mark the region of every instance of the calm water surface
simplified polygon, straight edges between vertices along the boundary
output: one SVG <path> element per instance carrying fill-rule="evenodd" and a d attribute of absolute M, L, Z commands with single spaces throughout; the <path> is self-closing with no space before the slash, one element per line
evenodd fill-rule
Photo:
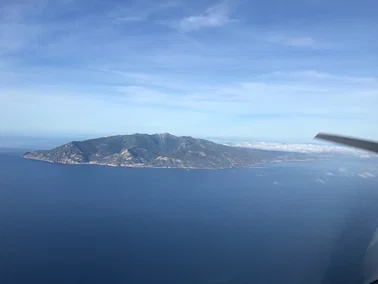
<path fill-rule="evenodd" d="M 141 169 L 118 168 L 84 165 L 59 165 L 21 159 L 17 155 L 2 153 L 0 157 L 0 283 L 162 283 L 167 284 L 188 283 L 260 283 L 357 283 L 361 280 L 361 261 L 372 233 L 378 225 L 378 178 L 361 178 L 357 173 L 367 171 L 368 165 L 359 161 L 346 163 L 346 168 L 340 168 L 341 161 L 281 164 L 271 165 L 263 169 L 217 170 Z"/>

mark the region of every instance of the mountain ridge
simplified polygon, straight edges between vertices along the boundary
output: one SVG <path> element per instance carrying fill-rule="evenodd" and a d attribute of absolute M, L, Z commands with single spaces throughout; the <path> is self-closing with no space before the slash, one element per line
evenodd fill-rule
<path fill-rule="evenodd" d="M 270 162 L 282 158 L 282 153 L 265 151 L 255 151 L 245 148 L 228 146 L 203 139 L 199 139 L 188 136 L 177 136 L 167 133 L 146 134 L 136 133 L 129 135 L 119 135 L 97 138 L 81 141 L 73 141 L 49 150 L 39 150 L 25 153 L 23 157 L 29 159 L 45 161 L 53 163 L 70 164 L 94 164 L 111 166 L 130 167 L 175 168 L 218 169 L 229 168 L 246 168 L 255 167 L 260 164 L 266 162 Z"/>

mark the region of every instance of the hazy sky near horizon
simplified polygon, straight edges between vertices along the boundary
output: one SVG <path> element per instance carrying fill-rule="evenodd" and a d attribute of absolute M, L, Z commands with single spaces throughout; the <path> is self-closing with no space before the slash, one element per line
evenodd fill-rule
<path fill-rule="evenodd" d="M 66 135 L 107 135 L 138 132 L 147 133 L 165 132 L 202 137 L 241 137 L 282 141 L 309 140 L 319 131 L 332 132 L 374 139 L 378 138 L 378 2 L 374 0 L 309 0 L 209 1 L 205 0 L 129 1 L 107 1 L 37 0 L 25 1 L 3 0 L 0 5 L 0 134 L 5 135 L 61 136 Z"/>

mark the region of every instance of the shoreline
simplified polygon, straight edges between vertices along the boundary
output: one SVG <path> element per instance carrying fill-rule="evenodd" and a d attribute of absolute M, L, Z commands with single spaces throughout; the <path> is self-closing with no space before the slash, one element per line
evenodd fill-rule
<path fill-rule="evenodd" d="M 121 165 L 109 164 L 93 162 L 81 163 L 75 163 L 71 162 L 67 163 L 63 162 L 56 162 L 48 160 L 43 159 L 20 156 L 20 157 L 24 159 L 36 161 L 45 162 L 52 164 L 69 165 L 92 165 L 109 167 L 120 168 L 136 168 L 157 169 L 172 169 L 193 170 L 217 170 L 238 169 L 259 169 L 264 168 L 266 167 L 260 165 L 244 167 L 225 167 L 213 168 L 191 167 L 167 167 L 169 166 L 161 167 L 145 165 Z M 271 164 L 269 163 L 264 163 L 267 164 Z"/>

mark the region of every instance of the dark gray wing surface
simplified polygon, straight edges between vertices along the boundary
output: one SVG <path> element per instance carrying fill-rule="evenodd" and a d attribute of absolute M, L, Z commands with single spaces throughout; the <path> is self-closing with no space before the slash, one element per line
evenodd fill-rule
<path fill-rule="evenodd" d="M 365 269 L 364 273 L 366 284 L 370 283 L 373 284 L 378 284 L 378 228 L 369 246 L 365 254 Z M 373 152 L 378 154 L 378 142 L 371 141 L 367 140 L 363 140 L 355 138 L 336 135 L 322 133 L 318 133 L 315 138 L 333 142 L 357 148 Z"/>
<path fill-rule="evenodd" d="M 378 142 L 371 141 L 367 140 L 363 140 L 355 138 L 336 135 L 321 133 L 320 133 L 315 136 L 316 139 L 320 139 L 337 143 L 357 148 L 373 152 L 378 153 Z"/>

